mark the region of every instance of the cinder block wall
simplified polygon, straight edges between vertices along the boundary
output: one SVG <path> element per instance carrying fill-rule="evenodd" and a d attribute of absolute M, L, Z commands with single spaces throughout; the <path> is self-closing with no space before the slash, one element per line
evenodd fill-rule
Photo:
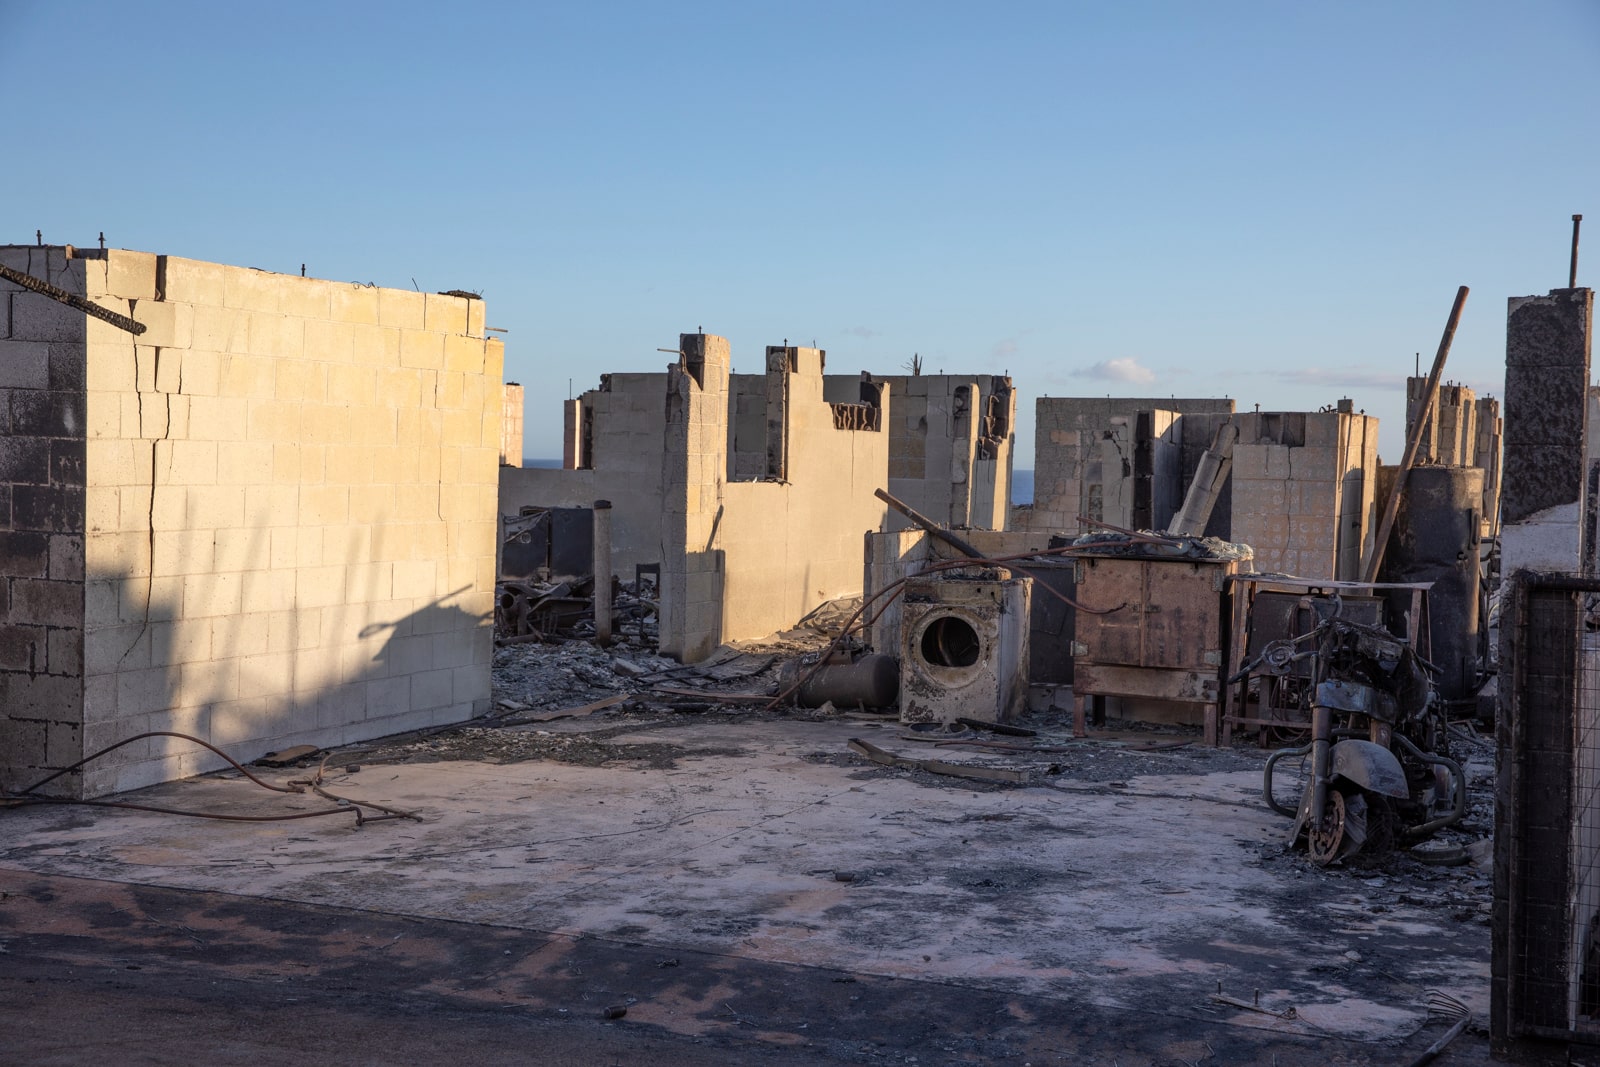
<path fill-rule="evenodd" d="M 45 776 L 45 768 L 66 766 L 82 756 L 84 612 L 84 479 L 85 419 L 83 315 L 0 280 L 0 786 L 20 789 Z M 0 263 L 64 287 L 81 286 L 82 262 L 69 264 L 62 248 L 0 249 Z"/>
<path fill-rule="evenodd" d="M 1122 476 L 1119 463 L 1108 471 L 1105 465 L 1107 451 L 1115 455 L 1114 438 L 1142 411 L 1170 411 L 1182 416 L 1190 414 L 1229 414 L 1235 410 L 1235 401 L 1227 398 L 1179 398 L 1041 397 L 1036 400 L 1034 476 L 1035 480 L 1034 503 L 1026 518 L 1031 529 L 1070 532 L 1079 532 L 1078 515 L 1094 515 L 1093 486 L 1100 486 L 1099 493 L 1106 494 L 1108 484 L 1119 499 Z M 1108 512 L 1103 498 L 1098 502 L 1103 518 L 1120 510 L 1114 505 Z M 1131 471 L 1133 441 L 1125 445 Z M 1183 433 L 1185 456 L 1189 454 L 1189 434 Z M 1208 430 L 1214 430 L 1216 422 L 1206 419 Z"/>
<path fill-rule="evenodd" d="M 579 449 L 569 433 L 567 469 L 502 468 L 499 507 L 503 514 L 515 516 L 523 506 L 552 507 L 591 507 L 597 499 L 609 499 L 613 504 L 611 533 L 614 573 L 631 582 L 636 565 L 662 562 L 662 493 L 666 375 L 662 373 L 603 374 L 601 388 L 584 392 L 577 401 L 568 403 L 569 420 L 589 426 L 585 436 L 591 448 L 586 469 L 574 467 Z"/>
<path fill-rule="evenodd" d="M 1235 416 L 1240 435 L 1233 452 L 1231 529 L 1234 540 L 1253 546 L 1257 571 L 1326 580 L 1360 580 L 1360 563 L 1369 550 L 1375 532 L 1378 418 L 1348 412 L 1251 412 Z"/>
<path fill-rule="evenodd" d="M 147 326 L 138 336 L 34 294 L 12 293 L 34 317 L 12 318 L 0 365 L 22 346 L 46 343 L 82 368 L 80 424 L 87 440 L 82 515 L 85 557 L 78 584 L 84 642 L 80 706 L 76 756 L 149 730 L 175 730 L 203 737 L 245 760 L 293 743 L 336 744 L 467 717 L 487 708 L 503 350 L 483 335 L 482 301 L 337 283 L 115 249 L 64 263 L 54 282 Z M 124 790 L 213 768 L 216 758 L 175 738 L 138 741 L 63 782 L 86 796 Z M 37 755 L 0 741 L 8 785 L 69 762 L 65 743 Z M 23 720 L 8 701 L 1 730 L 16 735 Z M 0 249 L 11 265 L 28 250 Z"/>
<path fill-rule="evenodd" d="M 1004 529 L 1009 513 L 1016 399 L 1008 377 L 996 375 L 875 375 L 873 380 L 887 383 L 894 417 L 887 426 L 889 454 L 888 491 L 923 514 L 944 524 L 982 529 Z M 833 375 L 825 377 L 825 396 L 832 402 L 854 402 L 859 388 L 859 376 Z M 911 528 L 908 520 L 892 509 L 887 518 L 891 530 Z M 990 424 L 991 403 L 1000 409 Z"/>

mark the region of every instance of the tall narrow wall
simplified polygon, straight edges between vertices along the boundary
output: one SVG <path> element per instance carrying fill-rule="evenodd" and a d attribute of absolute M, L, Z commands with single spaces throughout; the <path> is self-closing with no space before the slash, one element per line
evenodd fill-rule
<path fill-rule="evenodd" d="M 718 336 L 698 333 L 680 335 L 681 362 L 667 370 L 665 456 L 662 479 L 663 549 L 660 612 L 660 651 L 691 663 L 706 658 L 723 640 L 723 560 L 716 538 L 725 512 L 722 496 L 727 458 L 728 378 L 731 362 L 728 340 Z"/>
<path fill-rule="evenodd" d="M 85 316 L 68 307 L 0 280 L 0 788 L 21 789 L 82 757 L 84 580 Z M 84 262 L 68 261 L 60 248 L 0 248 L 0 264 L 81 293 Z"/>

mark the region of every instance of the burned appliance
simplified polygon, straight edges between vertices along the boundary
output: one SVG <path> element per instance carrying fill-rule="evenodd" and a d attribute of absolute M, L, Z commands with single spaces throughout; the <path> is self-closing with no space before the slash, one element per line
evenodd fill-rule
<path fill-rule="evenodd" d="M 1154 544 L 1123 540 L 1095 544 L 1079 539 L 1085 553 L 1076 560 L 1076 634 L 1073 646 L 1077 730 L 1082 733 L 1092 701 L 1107 695 L 1203 705 L 1207 743 L 1215 743 L 1225 639 L 1224 582 L 1252 555 L 1245 545 L 1213 550 L 1196 541 Z"/>
<path fill-rule="evenodd" d="M 1002 577 L 998 570 L 975 568 L 971 571 L 908 579 L 903 596 L 900 695 L 901 722 L 952 722 L 963 717 L 996 722 L 1010 721 L 1025 708 L 1029 673 L 1029 630 L 1032 583 L 1028 577 Z"/>
<path fill-rule="evenodd" d="M 1311 741 L 1273 754 L 1264 769 L 1263 796 L 1272 809 L 1295 820 L 1289 836 L 1292 843 L 1304 838 L 1311 859 L 1322 866 L 1360 851 L 1375 852 L 1420 841 L 1463 818 L 1466 803 L 1465 778 L 1459 764 L 1448 757 L 1448 733 L 1443 701 L 1437 698 L 1429 666 L 1416 653 L 1411 642 L 1380 626 L 1345 618 L 1338 593 L 1313 603 L 1320 617 L 1312 629 L 1290 640 L 1273 642 L 1241 674 L 1268 664 L 1310 664 Z M 1291 808 L 1275 797 L 1274 776 L 1278 763 L 1300 758 L 1307 774 L 1298 806 Z"/>

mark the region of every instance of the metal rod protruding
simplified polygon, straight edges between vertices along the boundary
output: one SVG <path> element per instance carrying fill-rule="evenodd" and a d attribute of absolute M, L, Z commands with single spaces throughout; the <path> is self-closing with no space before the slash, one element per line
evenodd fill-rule
<path fill-rule="evenodd" d="M 1580 228 L 1583 215 L 1575 214 L 1571 216 L 1573 225 L 1571 245 L 1568 288 L 1576 288 L 1576 284 Z"/>

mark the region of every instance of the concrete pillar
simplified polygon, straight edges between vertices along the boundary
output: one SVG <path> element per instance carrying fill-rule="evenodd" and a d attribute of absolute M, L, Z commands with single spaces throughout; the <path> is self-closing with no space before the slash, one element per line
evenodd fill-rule
<path fill-rule="evenodd" d="M 668 368 L 667 419 L 663 465 L 662 564 L 660 652 L 691 663 L 704 659 L 720 644 L 722 629 L 722 552 L 716 545 L 727 465 L 729 345 L 725 338 L 700 333 L 679 335 L 683 362 Z"/>
<path fill-rule="evenodd" d="M 1570 572 L 1580 569 L 1589 538 L 1582 531 L 1586 475 L 1587 405 L 1591 355 L 1593 290 L 1580 288 L 1554 290 L 1546 296 L 1511 298 L 1508 303 L 1502 487 L 1502 573 L 1510 575 L 1521 569 Z"/>
<path fill-rule="evenodd" d="M 574 470 L 592 466 L 592 459 L 584 455 L 583 442 L 584 436 L 582 400 L 570 399 L 563 403 L 563 469 Z"/>

